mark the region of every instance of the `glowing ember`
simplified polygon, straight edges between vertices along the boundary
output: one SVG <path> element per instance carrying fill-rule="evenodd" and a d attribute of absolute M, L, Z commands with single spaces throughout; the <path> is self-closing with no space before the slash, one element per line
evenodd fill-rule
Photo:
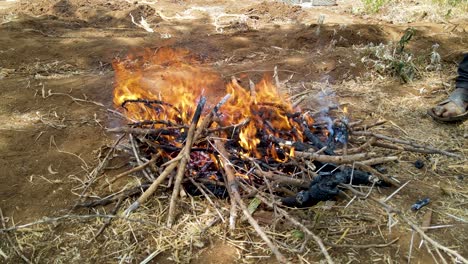
<path fill-rule="evenodd" d="M 114 102 L 116 106 L 125 108 L 125 114 L 129 120 L 136 122 L 141 121 L 164 121 L 174 126 L 188 126 L 201 95 L 207 96 L 212 105 L 218 101 L 220 97 L 227 93 L 231 94 L 230 100 L 221 107 L 219 119 L 213 126 L 217 127 L 232 126 L 249 120 L 248 124 L 241 127 L 238 136 L 238 143 L 246 153 L 257 158 L 262 158 L 257 148 L 261 141 L 258 134 L 269 136 L 297 141 L 302 141 L 302 128 L 297 122 L 292 122 L 291 115 L 295 111 L 284 95 L 280 93 L 269 78 L 265 78 L 256 85 L 254 89 L 246 89 L 235 81 L 229 82 L 226 86 L 218 74 L 198 60 L 187 51 L 180 49 L 160 48 L 156 52 L 148 50 L 137 56 L 130 56 L 125 59 L 114 61 L 113 65 L 116 77 L 114 96 Z M 267 153 L 279 161 L 284 161 L 279 158 L 275 146 L 271 146 Z M 311 124 L 313 120 L 305 115 L 304 120 Z M 151 124 L 151 128 L 162 127 L 162 124 Z"/>

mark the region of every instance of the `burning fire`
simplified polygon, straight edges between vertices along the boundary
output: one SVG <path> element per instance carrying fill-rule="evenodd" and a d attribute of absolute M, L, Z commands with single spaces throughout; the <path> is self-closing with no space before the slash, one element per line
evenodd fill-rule
<path fill-rule="evenodd" d="M 197 101 L 203 93 L 203 89 L 206 89 L 205 93 L 219 86 L 222 82 L 218 75 L 209 69 L 204 68 L 198 61 L 185 50 L 177 50 L 166 48 L 162 48 L 154 52 L 147 50 L 142 54 L 137 56 L 129 56 L 123 60 L 118 60 L 114 61 L 113 66 L 115 71 L 116 81 L 114 92 L 114 102 L 117 106 L 121 106 L 128 101 L 137 100 L 160 101 L 161 103 L 157 106 L 145 104 L 125 104 L 126 109 L 125 114 L 131 120 L 139 121 L 148 120 L 165 120 L 170 121 L 176 124 L 188 124 L 197 104 Z"/>
<path fill-rule="evenodd" d="M 247 89 L 234 80 L 225 85 L 219 74 L 205 65 L 186 50 L 180 49 L 161 48 L 155 51 L 147 50 L 141 54 L 129 56 L 124 59 L 114 61 L 115 76 L 114 102 L 116 106 L 124 108 L 126 117 L 134 122 L 149 121 L 155 121 L 155 124 L 150 124 L 149 128 L 157 128 L 162 126 L 158 121 L 163 121 L 174 126 L 189 126 L 200 96 L 207 96 L 210 104 L 214 106 L 221 97 L 227 93 L 231 95 L 230 99 L 220 108 L 218 121 L 212 126 L 222 127 L 236 125 L 249 120 L 247 124 L 240 127 L 238 142 L 246 154 L 261 158 L 258 148 L 262 141 L 260 137 L 269 137 L 302 141 L 302 130 L 298 122 L 292 122 L 294 110 L 291 104 L 272 82 L 270 78 L 265 78 L 253 87 Z M 262 147 L 266 148 L 269 155 L 280 161 L 277 149 L 272 145 Z M 307 123 L 313 123 L 312 118 L 306 117 Z M 294 153 L 289 151 L 283 153 Z"/>

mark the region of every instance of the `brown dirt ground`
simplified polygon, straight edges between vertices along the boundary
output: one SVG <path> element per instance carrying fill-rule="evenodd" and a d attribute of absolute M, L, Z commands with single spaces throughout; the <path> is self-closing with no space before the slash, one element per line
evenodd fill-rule
<path fill-rule="evenodd" d="M 48 216 L 60 216 L 68 213 L 78 198 L 80 180 L 93 169 L 97 161 L 116 138 L 106 133 L 104 128 L 115 126 L 123 121 L 106 109 L 112 109 L 112 59 L 143 47 L 155 48 L 164 46 L 185 47 L 202 56 L 227 80 L 233 75 L 258 80 L 276 66 L 280 68 L 280 79 L 284 80 L 294 73 L 287 85 L 291 95 L 310 88 L 312 95 L 302 104 L 307 108 L 318 101 L 313 95 L 328 86 L 335 90 L 337 101 L 349 104 L 352 119 L 376 120 L 381 117 L 390 121 L 383 129 L 390 135 L 418 140 L 442 148 L 460 150 L 466 157 L 468 128 L 465 124 L 445 125 L 435 123 L 425 115 L 425 109 L 448 95 L 456 63 L 467 46 L 468 38 L 466 21 L 458 23 L 455 30 L 447 31 L 447 24 L 428 23 L 394 24 L 351 15 L 347 10 L 354 1 L 341 1 L 338 7 L 305 9 L 272 2 L 218 0 L 214 1 L 125 1 L 45 0 L 41 1 L 0 2 L 0 67 L 0 207 L 9 224 L 23 224 Z M 410 184 L 391 200 L 398 208 L 409 208 L 413 202 L 427 195 L 434 202 L 418 214 L 407 212 L 419 224 L 425 212 L 433 209 L 432 225 L 451 224 L 451 228 L 432 230 L 430 234 L 446 245 L 452 246 L 464 256 L 468 257 L 466 190 L 466 158 L 462 161 L 439 156 L 402 153 L 399 162 L 388 166 L 389 172 L 398 175 L 402 181 L 411 180 Z M 379 78 L 363 63 L 357 47 L 397 40 L 408 26 L 415 26 L 416 34 L 409 49 L 427 57 L 434 43 L 438 43 L 444 69 L 439 73 L 423 72 L 417 81 L 402 86 L 395 78 Z M 346 248 L 330 249 L 331 254 L 340 263 L 405 263 L 411 234 L 403 225 L 389 235 L 385 226 L 374 223 L 351 231 L 344 241 L 348 243 L 383 243 L 378 233 L 401 238 L 395 245 L 381 249 L 357 250 Z M 106 257 L 109 249 L 102 249 L 100 257 L 92 254 L 89 248 L 99 248 L 99 242 L 77 244 L 75 258 L 65 257 L 66 240 L 54 248 L 19 240 L 21 250 L 36 263 L 48 263 L 57 258 L 66 263 L 89 262 L 115 263 L 116 258 Z M 269 262 L 263 258 L 246 259 L 249 249 L 221 238 L 213 238 L 193 255 L 192 263 Z M 330 209 L 318 209 L 323 219 L 315 226 L 318 232 L 339 219 L 352 216 L 343 213 L 348 198 L 344 198 Z M 18 263 L 19 259 L 2 237 L 0 263 Z M 131 23 L 129 13 L 138 20 L 141 15 L 154 27 L 156 33 L 149 33 Z M 433 263 L 430 255 L 422 248 L 413 251 L 413 263 Z M 173 252 L 164 252 L 153 263 L 188 262 L 174 257 Z M 76 232 L 75 225 L 57 227 L 53 232 L 56 238 L 62 234 Z M 217 29 L 212 19 L 223 12 L 247 16 L 221 19 Z M 321 258 L 314 245 L 310 244 L 313 253 L 302 255 L 301 260 L 317 261 Z M 149 254 L 143 250 L 125 263 L 141 261 Z M 411 163 L 421 158 L 427 166 L 421 170 L 415 169 Z M 326 16 L 325 25 L 315 24 L 320 13 Z M 90 100 L 102 104 L 74 101 L 72 97 Z M 121 170 L 107 170 L 105 175 L 114 175 Z M 36 241 L 45 241 L 52 238 L 44 234 Z M 388 195 L 394 190 L 383 190 L 378 196 Z M 375 217 L 386 223 L 385 213 Z M 337 240 L 343 233 L 336 230 Z M 446 214 L 459 216 L 462 221 Z M 121 250 L 117 244 L 112 250 Z"/>

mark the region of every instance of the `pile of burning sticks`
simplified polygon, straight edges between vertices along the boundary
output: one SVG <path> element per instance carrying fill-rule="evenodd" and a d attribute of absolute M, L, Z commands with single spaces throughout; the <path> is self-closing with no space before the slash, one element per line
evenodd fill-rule
<path fill-rule="evenodd" d="M 242 211 L 249 222 L 270 247 L 281 262 L 284 258 L 250 214 L 242 200 L 243 195 L 254 195 L 268 192 L 269 196 L 258 196 L 265 204 L 273 207 L 315 239 L 328 259 L 328 253 L 319 238 L 277 206 L 304 207 L 312 206 L 318 202 L 333 199 L 346 184 L 385 186 L 400 185 L 396 179 L 379 172 L 374 165 L 397 160 L 395 156 L 380 156 L 370 151 L 374 146 L 391 149 L 450 155 L 455 154 L 366 131 L 370 127 L 380 125 L 384 121 L 365 126 L 359 122 L 351 123 L 345 118 L 316 118 L 309 112 L 293 106 L 268 78 L 255 85 L 251 82 L 244 88 L 235 77 L 226 86 L 225 96 L 214 96 L 213 87 L 219 87 L 220 78 L 186 51 L 165 48 L 114 62 L 116 77 L 114 102 L 129 122 L 125 126 L 108 129 L 109 133 L 122 133 L 128 137 L 128 148 L 136 160 L 136 166 L 130 170 L 107 180 L 107 185 L 131 174 L 139 175 L 145 183 L 131 194 L 136 195 L 142 187 L 144 191 L 125 212 L 127 216 L 148 200 L 162 184 L 172 191 L 167 218 L 167 225 L 171 226 L 175 220 L 177 205 L 181 192 L 208 197 L 230 198 L 231 204 L 229 226 L 235 228 L 238 208 Z"/>

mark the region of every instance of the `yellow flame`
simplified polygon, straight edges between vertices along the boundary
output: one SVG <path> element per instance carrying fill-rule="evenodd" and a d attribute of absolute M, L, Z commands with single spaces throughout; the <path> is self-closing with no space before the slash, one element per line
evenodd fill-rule
<path fill-rule="evenodd" d="M 290 122 L 287 113 L 294 113 L 292 105 L 273 83 L 270 78 L 263 78 L 255 87 L 255 94 L 251 92 L 236 82 L 230 82 L 224 86 L 221 76 L 211 69 L 205 66 L 187 50 L 180 49 L 160 48 L 156 52 L 148 50 L 113 62 L 115 77 L 114 102 L 117 107 L 129 100 L 143 100 L 161 101 L 153 103 L 125 103 L 125 115 L 131 120 L 163 120 L 182 125 L 188 125 L 197 105 L 197 100 L 202 94 L 210 96 L 208 99 L 209 103 L 214 104 L 227 93 L 231 94 L 230 99 L 220 108 L 221 116 L 219 123 L 223 126 L 235 125 L 250 119 L 250 123 L 240 128 L 239 139 L 239 145 L 250 155 L 260 158 L 260 154 L 257 148 L 260 141 L 259 135 L 278 136 L 281 130 L 283 134 L 288 134 L 293 128 L 296 132 L 290 133 L 294 140 L 302 140 L 302 128 L 294 122 Z M 310 124 L 313 122 L 312 118 L 306 117 L 306 122 Z"/>

